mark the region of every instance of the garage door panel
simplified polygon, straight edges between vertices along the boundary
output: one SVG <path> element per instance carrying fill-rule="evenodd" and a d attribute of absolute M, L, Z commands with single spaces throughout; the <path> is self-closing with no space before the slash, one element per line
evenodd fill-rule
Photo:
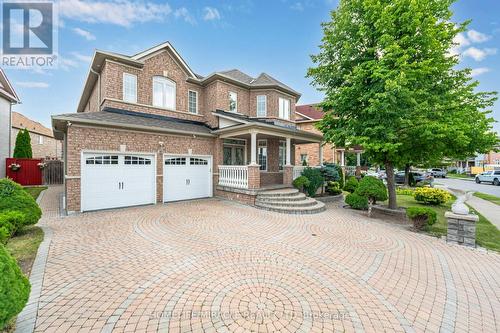
<path fill-rule="evenodd" d="M 166 156 L 164 160 L 164 202 L 202 198 L 211 196 L 211 158 L 205 157 L 179 156 Z"/>

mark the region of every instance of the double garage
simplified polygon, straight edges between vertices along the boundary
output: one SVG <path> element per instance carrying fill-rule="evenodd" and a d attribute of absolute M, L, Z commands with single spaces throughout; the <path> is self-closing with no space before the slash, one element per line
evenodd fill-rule
<path fill-rule="evenodd" d="M 157 175 L 157 154 L 129 153 L 101 153 L 83 152 L 81 160 L 81 211 L 89 211 L 113 208 L 152 204 L 156 203 L 157 193 L 157 178 L 163 178 L 163 202 L 167 202 L 212 197 L 212 156 L 178 155 L 163 154 L 161 173 Z"/>

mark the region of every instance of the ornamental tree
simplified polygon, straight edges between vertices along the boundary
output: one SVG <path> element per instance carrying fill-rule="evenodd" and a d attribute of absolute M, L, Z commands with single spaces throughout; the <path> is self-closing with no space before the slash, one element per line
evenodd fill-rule
<path fill-rule="evenodd" d="M 16 158 L 32 158 L 32 153 L 31 140 L 29 132 L 27 129 L 24 129 L 19 131 L 16 137 L 16 141 L 14 151 L 13 157 Z"/>
<path fill-rule="evenodd" d="M 494 121 L 489 115 L 496 93 L 476 92 L 478 82 L 471 79 L 471 69 L 456 69 L 460 58 L 451 52 L 455 44 L 454 39 L 459 33 L 465 31 L 468 22 L 458 24 L 451 22 L 452 14 L 450 7 L 455 0 L 340 0 L 338 8 L 331 12 L 331 21 L 322 24 L 324 34 L 319 54 L 311 56 L 315 66 L 308 70 L 308 76 L 312 78 L 313 84 L 325 93 L 325 99 L 321 105 L 326 114 L 317 127 L 324 133 L 325 140 L 339 146 L 361 145 L 372 162 L 385 166 L 387 173 L 389 208 L 397 208 L 393 167 L 408 164 L 425 164 L 447 157 L 461 157 L 487 151 L 499 141 L 491 129 Z"/>

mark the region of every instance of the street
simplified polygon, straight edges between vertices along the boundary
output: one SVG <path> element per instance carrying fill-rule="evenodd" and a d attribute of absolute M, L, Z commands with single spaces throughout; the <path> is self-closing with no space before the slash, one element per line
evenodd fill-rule
<path fill-rule="evenodd" d="M 466 191 L 471 191 L 480 192 L 493 195 L 500 197 L 500 186 L 495 186 L 489 183 L 485 183 L 477 184 L 473 181 L 456 179 L 445 178 L 445 179 L 440 178 L 436 178 L 434 181 L 435 184 L 442 184 L 450 188 L 455 189 Z"/>

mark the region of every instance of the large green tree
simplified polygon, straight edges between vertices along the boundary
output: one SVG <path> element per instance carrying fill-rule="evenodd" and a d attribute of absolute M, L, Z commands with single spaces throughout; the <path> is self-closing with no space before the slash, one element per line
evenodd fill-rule
<path fill-rule="evenodd" d="M 16 158 L 32 158 L 32 153 L 31 140 L 29 132 L 27 129 L 22 130 L 22 129 L 17 133 L 13 157 Z"/>
<path fill-rule="evenodd" d="M 488 109 L 494 103 L 495 93 L 476 92 L 477 82 L 471 80 L 471 69 L 458 69 L 459 58 L 450 51 L 456 46 L 453 41 L 456 35 L 465 30 L 468 23 L 456 24 L 451 21 L 452 15 L 450 7 L 455 0 L 340 0 L 338 8 L 331 13 L 331 21 L 323 24 L 324 35 L 319 54 L 311 56 L 315 66 L 307 71 L 314 85 L 325 92 L 325 99 L 322 105 L 326 113 L 324 118 L 318 125 L 326 140 L 340 146 L 361 145 L 371 161 L 385 166 L 387 172 L 390 208 L 397 208 L 394 178 L 394 167 L 408 164 L 423 164 L 449 157 L 461 157 L 488 150 L 499 141 L 491 130 L 493 119 L 488 116 Z"/>

